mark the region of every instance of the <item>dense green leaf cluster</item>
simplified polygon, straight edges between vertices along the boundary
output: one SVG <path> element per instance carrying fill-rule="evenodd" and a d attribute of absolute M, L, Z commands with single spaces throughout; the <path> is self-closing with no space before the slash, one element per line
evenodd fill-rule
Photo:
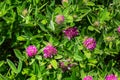
<path fill-rule="evenodd" d="M 68 2 L 63 2 L 60 0 L 0 0 L 0 52 L 1 56 L 0 61 L 0 80 L 82 80 L 85 76 L 89 75 L 93 76 L 94 80 L 104 80 L 106 75 L 111 74 L 115 74 L 120 80 L 120 34 L 117 30 L 118 26 L 120 26 L 120 0 L 68 0 Z M 57 55 L 56 55 L 51 58 L 43 58 L 43 49 L 47 44 L 51 44 L 56 47 L 57 51 Z M 63 30 L 69 27 L 77 27 L 78 31 L 79 31 L 79 35 L 75 37 L 70 40 L 68 40 L 66 36 L 64 36 Z M 83 46 L 83 42 L 86 37 L 92 37 L 96 40 L 96 44 L 97 44 L 95 49 L 91 51 L 87 49 Z M 30 45 L 35 45 L 38 50 L 37 55 L 33 57 L 27 57 L 25 49 Z M 60 62 L 64 62 L 65 65 L 72 64 L 76 64 L 69 70 L 63 72 L 59 65 Z M 64 15 L 65 21 L 61 24 L 57 24 L 55 21 L 57 15 Z"/>

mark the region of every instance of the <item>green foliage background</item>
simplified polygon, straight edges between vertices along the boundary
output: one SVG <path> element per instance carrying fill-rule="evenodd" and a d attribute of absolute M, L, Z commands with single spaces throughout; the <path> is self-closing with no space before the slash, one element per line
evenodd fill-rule
<path fill-rule="evenodd" d="M 0 80 L 82 80 L 84 76 L 89 75 L 93 76 L 94 80 L 104 80 L 105 76 L 112 73 L 116 75 L 120 78 L 120 39 L 120 35 L 117 31 L 117 29 L 120 24 L 120 0 L 69 0 L 68 3 L 61 3 L 61 0 L 1 0 L 0 3 L 0 56 L 1 54 L 0 63 Z M 57 55 L 52 58 L 45 59 L 43 56 L 43 49 L 49 42 L 56 47 L 58 51 Z M 79 31 L 79 35 L 71 40 L 67 39 L 61 31 L 68 27 L 76 26 Z M 94 37 L 97 43 L 97 47 L 92 51 L 87 50 L 82 44 L 85 37 Z M 71 70 L 63 73 L 59 66 L 59 61 L 65 61 L 70 58 L 71 63 L 78 63 Z M 29 58 L 26 54 L 25 49 L 30 45 L 34 45 L 38 47 L 38 52 L 35 57 Z M 55 23 L 55 18 L 57 14 L 61 14 L 65 16 L 65 20 L 63 24 L 59 25 Z"/>

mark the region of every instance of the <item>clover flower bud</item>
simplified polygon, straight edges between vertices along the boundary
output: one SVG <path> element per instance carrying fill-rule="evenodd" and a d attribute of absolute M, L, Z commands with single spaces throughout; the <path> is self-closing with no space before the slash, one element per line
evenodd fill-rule
<path fill-rule="evenodd" d="M 62 15 L 57 15 L 55 21 L 57 24 L 62 24 L 64 21 L 64 16 Z"/>
<path fill-rule="evenodd" d="M 68 3 L 68 0 L 62 0 L 62 3 L 65 3 L 63 2 Z"/>
<path fill-rule="evenodd" d="M 116 38 L 114 37 L 108 36 L 107 38 L 106 36 L 106 41 L 108 41 L 109 42 L 114 40 Z"/>
<path fill-rule="evenodd" d="M 97 27 L 101 24 L 100 23 L 99 21 L 95 21 L 93 25 Z"/>
<path fill-rule="evenodd" d="M 29 10 L 25 9 L 22 11 L 22 15 L 25 16 L 27 15 L 28 11 Z"/>

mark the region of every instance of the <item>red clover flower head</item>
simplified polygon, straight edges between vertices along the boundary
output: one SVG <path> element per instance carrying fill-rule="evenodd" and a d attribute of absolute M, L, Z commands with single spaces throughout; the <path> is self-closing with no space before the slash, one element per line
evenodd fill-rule
<path fill-rule="evenodd" d="M 57 24 L 62 24 L 64 21 L 64 16 L 62 15 L 57 15 L 55 21 Z"/>
<path fill-rule="evenodd" d="M 117 76 L 116 76 L 112 74 L 108 75 L 105 77 L 105 80 L 118 80 Z"/>
<path fill-rule="evenodd" d="M 120 25 L 117 29 L 118 33 L 120 33 Z"/>
<path fill-rule="evenodd" d="M 46 58 L 50 58 L 54 55 L 57 54 L 57 49 L 51 45 L 50 44 L 46 46 L 43 51 L 44 53 L 44 57 Z"/>
<path fill-rule="evenodd" d="M 37 50 L 36 46 L 32 45 L 31 45 L 26 48 L 26 52 L 29 57 L 32 57 L 36 55 L 38 50 Z"/>
<path fill-rule="evenodd" d="M 79 32 L 78 31 L 77 27 L 71 27 L 67 28 L 67 29 L 63 31 L 65 35 L 69 40 L 74 37 L 78 35 Z"/>
<path fill-rule="evenodd" d="M 87 49 L 92 50 L 96 47 L 96 42 L 94 38 L 86 38 L 83 43 L 83 44 Z"/>
<path fill-rule="evenodd" d="M 82 79 L 85 80 L 93 80 L 93 77 L 91 76 L 86 76 Z"/>

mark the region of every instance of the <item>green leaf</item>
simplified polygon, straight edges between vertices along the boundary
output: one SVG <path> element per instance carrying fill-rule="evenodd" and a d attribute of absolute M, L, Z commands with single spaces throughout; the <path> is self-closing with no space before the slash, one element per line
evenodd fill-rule
<path fill-rule="evenodd" d="M 36 55 L 35 58 L 36 59 L 40 61 L 41 59 L 42 61 L 42 56 L 38 55 Z"/>
<path fill-rule="evenodd" d="M 54 69 L 57 69 L 58 67 L 57 61 L 55 60 L 53 60 L 50 62 Z"/>
<path fill-rule="evenodd" d="M 94 30 L 99 33 L 101 32 L 97 29 Z"/>
<path fill-rule="evenodd" d="M 13 8 L 13 6 L 6 7 L 8 6 L 4 3 L 6 2 L 0 2 L 0 17 L 3 17 L 9 10 Z"/>
<path fill-rule="evenodd" d="M 54 31 L 55 30 L 54 23 L 51 19 L 50 24 L 49 26 L 52 31 Z"/>
<path fill-rule="evenodd" d="M 19 73 L 21 71 L 22 67 L 22 62 L 23 61 L 19 60 L 17 72 Z"/>
<path fill-rule="evenodd" d="M 0 45 L 4 42 L 5 38 L 5 36 L 1 36 L 3 37 L 0 37 Z"/>
<path fill-rule="evenodd" d="M 47 24 L 47 20 L 45 19 L 40 22 L 44 25 Z"/>
<path fill-rule="evenodd" d="M 11 60 L 7 59 L 7 62 L 10 67 L 14 73 L 18 73 L 17 70 L 16 66 L 14 64 Z"/>
<path fill-rule="evenodd" d="M 78 44 L 78 49 L 81 50 L 83 49 L 83 46 L 79 45 Z"/>
<path fill-rule="evenodd" d="M 95 64 L 97 63 L 97 60 L 95 59 L 89 59 L 89 62 Z"/>
<path fill-rule="evenodd" d="M 28 74 L 29 74 L 30 70 L 29 68 L 23 68 L 22 73 L 23 75 Z"/>
<path fill-rule="evenodd" d="M 38 10 L 39 11 L 45 6 L 46 6 L 48 2 L 47 2 L 41 6 Z"/>
<path fill-rule="evenodd" d="M 35 0 L 37 4 L 41 1 L 39 0 Z"/>
<path fill-rule="evenodd" d="M 112 49 L 113 42 L 110 42 L 109 44 L 109 48 Z"/>
<path fill-rule="evenodd" d="M 74 70 L 73 72 L 72 70 L 71 80 L 77 80 L 76 75 L 76 70 Z"/>
<path fill-rule="evenodd" d="M 92 67 L 96 66 L 96 65 L 92 63 L 88 63 L 89 66 L 94 66 Z"/>
<path fill-rule="evenodd" d="M 88 26 L 88 30 L 93 31 L 94 31 L 94 27 L 92 26 Z"/>
<path fill-rule="evenodd" d="M 85 64 L 81 63 L 79 64 L 81 68 L 85 68 Z"/>
<path fill-rule="evenodd" d="M 29 65 L 32 65 L 35 61 L 35 59 L 31 59 L 31 62 L 30 60 Z"/>
<path fill-rule="evenodd" d="M 64 56 L 60 55 L 58 55 L 54 57 L 56 58 L 54 59 L 60 59 Z"/>
<path fill-rule="evenodd" d="M 69 22 L 72 23 L 73 21 L 73 17 L 69 15 L 69 17 L 67 14 L 67 20 L 66 20 L 69 24 Z"/>
<path fill-rule="evenodd" d="M 39 23 L 38 24 L 38 25 L 42 31 L 48 32 L 48 31 L 44 25 Z"/>
<path fill-rule="evenodd" d="M 18 49 L 14 49 L 14 52 L 17 58 L 23 61 L 25 57 L 24 57 Z"/>
<path fill-rule="evenodd" d="M 84 51 L 84 53 L 87 58 L 91 58 L 91 53 L 86 51 Z"/>
<path fill-rule="evenodd" d="M 38 74 L 40 72 L 40 68 L 38 64 L 38 63 L 35 62 L 32 64 L 33 68 L 33 72 L 36 74 Z"/>
<path fill-rule="evenodd" d="M 77 61 L 82 61 L 82 57 L 76 54 L 75 54 L 73 58 Z"/>
<path fill-rule="evenodd" d="M 91 9 L 83 10 L 85 9 L 81 10 L 81 12 L 85 12 L 83 14 L 77 17 L 76 21 L 81 21 L 83 17 L 84 18 L 90 11 L 91 13 Z"/>
<path fill-rule="evenodd" d="M 57 14 L 60 13 L 58 14 L 62 13 L 62 11 L 60 7 L 56 7 L 58 8 L 55 8 L 55 13 Z"/>
<path fill-rule="evenodd" d="M 67 19 L 67 15 L 68 16 L 70 12 L 71 6 L 66 8 L 65 8 L 63 12 L 64 16 L 66 16 Z"/>
<path fill-rule="evenodd" d="M 0 61 L 0 68 L 5 62 L 4 61 Z"/>
<path fill-rule="evenodd" d="M 33 74 L 30 78 L 29 80 L 36 80 L 37 79 L 36 75 Z"/>
<path fill-rule="evenodd" d="M 25 41 L 26 40 L 24 36 L 18 36 L 17 39 L 19 41 Z"/>
<path fill-rule="evenodd" d="M 57 75 L 57 80 L 61 80 L 62 76 L 62 74 L 60 73 L 58 74 Z"/>
<path fill-rule="evenodd" d="M 108 21 L 111 19 L 110 12 L 107 11 L 107 9 L 105 9 L 101 11 L 100 14 L 100 20 L 101 22 Z"/>
<path fill-rule="evenodd" d="M 84 71 L 85 70 L 81 70 L 80 72 L 81 74 L 81 78 L 84 78 L 86 75 Z"/>
<path fill-rule="evenodd" d="M 92 6 L 96 5 L 92 2 L 87 2 L 86 6 L 87 5 L 88 6 Z"/>
<path fill-rule="evenodd" d="M 1 74 L 0 75 L 0 80 L 9 80 Z"/>

